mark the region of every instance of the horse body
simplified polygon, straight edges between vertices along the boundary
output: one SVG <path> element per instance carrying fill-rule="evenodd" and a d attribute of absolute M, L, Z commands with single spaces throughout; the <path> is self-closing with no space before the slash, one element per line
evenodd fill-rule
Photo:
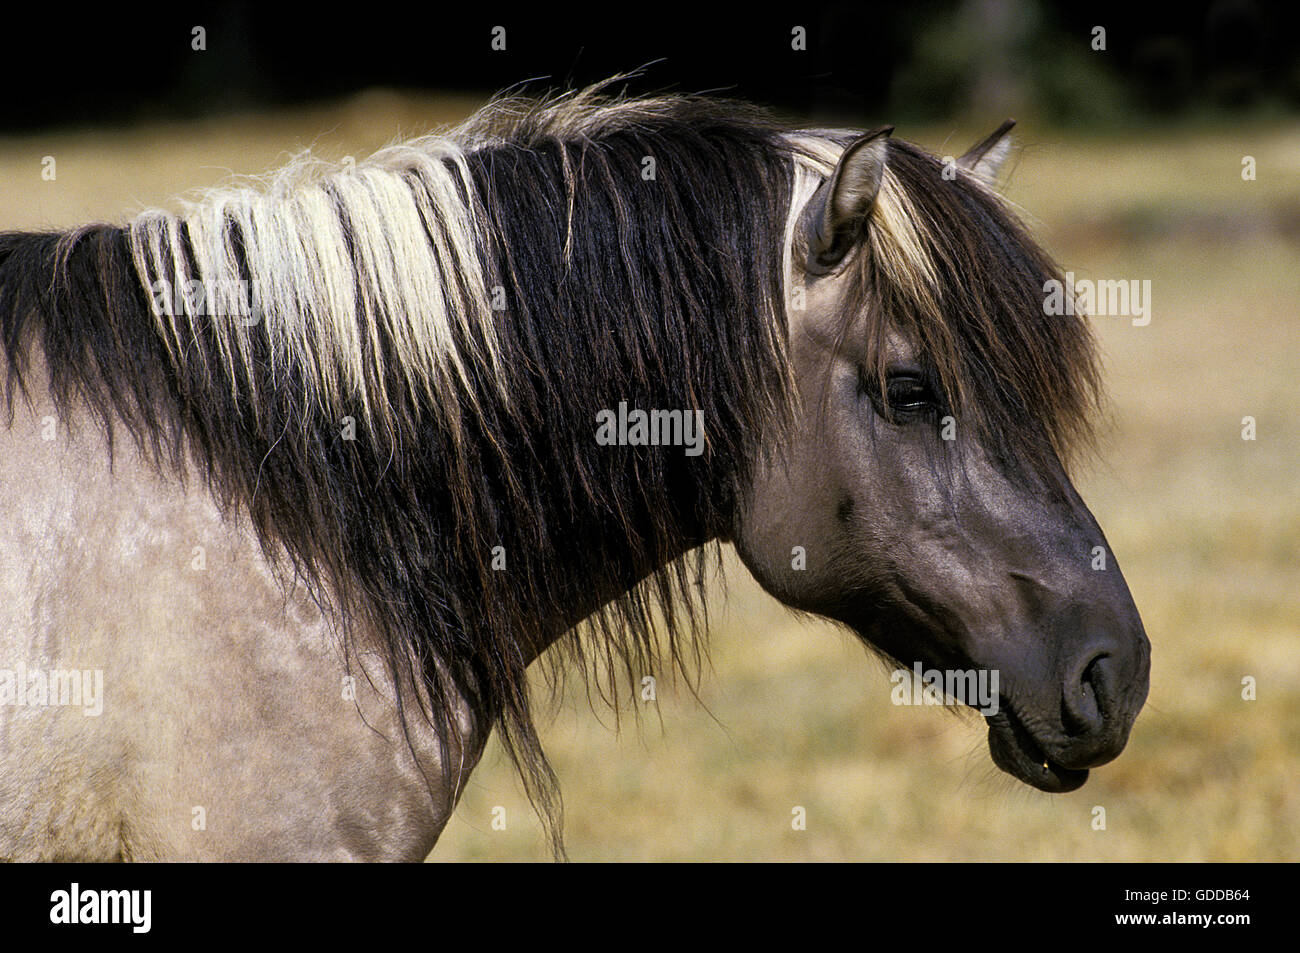
<path fill-rule="evenodd" d="M 89 414 L 68 420 L 33 380 L 31 406 L 23 405 L 0 437 L 0 483 L 5 489 L 0 520 L 1 658 L 39 676 L 59 668 L 102 671 L 105 696 L 97 705 L 40 703 L 28 683 L 26 705 L 6 704 L 0 731 L 0 857 L 13 860 L 341 860 L 420 860 L 428 853 L 455 805 L 441 774 L 456 792 L 480 754 L 490 728 L 460 703 L 461 733 L 445 770 L 430 725 L 413 719 L 409 747 L 392 701 L 391 679 L 376 649 L 360 638 L 350 653 L 302 584 L 289 583 L 268 563 L 248 523 L 226 518 L 197 472 L 163 475 L 135 452 L 128 435 L 118 430 L 112 464 L 104 436 Z"/>
<path fill-rule="evenodd" d="M 531 720 L 527 666 L 572 657 L 607 685 L 699 661 L 704 623 L 699 606 L 711 547 L 729 540 L 764 587 L 789 605 L 836 619 L 897 662 L 1001 672 L 1000 710 L 989 717 L 990 751 L 1000 768 L 1043 791 L 1072 790 L 1121 750 L 1147 690 L 1148 644 L 1119 568 L 1088 566 L 1105 539 L 1065 475 L 1069 452 L 1084 434 L 1098 380 L 1083 316 L 1044 317 L 1039 296 L 1056 271 L 987 184 L 1006 147 L 1005 126 L 963 157 L 955 180 L 938 160 L 887 135 L 790 130 L 738 105 L 684 97 L 623 101 L 591 90 L 545 104 L 499 103 L 452 135 L 406 143 L 352 167 L 293 167 L 266 190 L 216 190 L 182 216 L 147 212 L 125 229 L 97 226 L 62 235 L 0 235 L 0 314 L 12 423 L 0 437 L 0 858 L 420 859 L 430 850 L 495 728 L 560 851 L 557 789 Z M 684 447 L 641 438 L 620 418 L 618 440 L 599 435 L 625 406 L 704 422 L 702 438 Z M 102 674 L 102 711 L 62 703 L 69 670 Z M 219 300 L 196 301 L 175 292 L 194 284 Z"/>

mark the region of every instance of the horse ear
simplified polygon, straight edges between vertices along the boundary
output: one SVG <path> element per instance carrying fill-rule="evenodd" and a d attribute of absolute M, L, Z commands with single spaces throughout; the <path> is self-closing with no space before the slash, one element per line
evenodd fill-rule
<path fill-rule="evenodd" d="M 879 191 L 886 163 L 887 138 L 893 132 L 893 126 L 886 126 L 860 136 L 845 149 L 831 177 L 821 185 L 808 204 L 803 218 L 808 238 L 807 270 L 813 274 L 827 274 L 841 261 L 861 236 Z"/>
<path fill-rule="evenodd" d="M 1015 125 L 1015 120 L 1007 119 L 990 135 L 975 145 L 957 160 L 958 165 L 987 182 L 995 181 L 1003 164 L 1010 153 L 1012 142 L 1009 133 Z"/>

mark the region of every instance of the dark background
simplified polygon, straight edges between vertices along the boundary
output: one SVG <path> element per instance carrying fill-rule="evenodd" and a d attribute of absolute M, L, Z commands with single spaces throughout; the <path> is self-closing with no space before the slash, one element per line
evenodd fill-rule
<path fill-rule="evenodd" d="M 6 24 L 0 37 L 0 131 L 191 116 L 328 99 L 372 86 L 490 92 L 524 80 L 541 78 L 543 86 L 583 84 L 657 61 L 632 89 L 726 90 L 797 114 L 887 114 L 891 120 L 943 117 L 973 105 L 1030 112 L 1061 124 L 1121 124 L 1159 117 L 1300 110 L 1300 3 L 1217 0 L 1151 6 L 1108 0 L 1057 4 L 1032 0 L 913 0 L 904 4 L 856 3 L 800 4 L 768 13 L 632 2 L 606 5 L 598 16 L 556 4 L 515 11 L 482 3 L 426 3 L 406 8 L 344 3 L 276 10 L 254 3 L 180 4 L 158 12 L 131 12 L 111 5 L 80 13 L 50 2 Z M 808 28 L 807 52 L 791 50 L 791 28 L 798 23 Z M 490 50 L 491 28 L 507 27 L 507 51 Z M 1107 51 L 1091 51 L 1091 29 L 1106 26 Z M 193 26 L 207 28 L 207 51 L 191 50 Z"/>

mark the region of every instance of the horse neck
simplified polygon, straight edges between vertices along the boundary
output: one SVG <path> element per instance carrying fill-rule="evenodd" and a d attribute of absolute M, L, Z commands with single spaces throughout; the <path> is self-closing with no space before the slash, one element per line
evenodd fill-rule
<path fill-rule="evenodd" d="M 480 435 L 485 441 L 513 448 L 509 459 L 487 464 L 489 482 L 504 489 L 493 504 L 505 514 L 497 526 L 502 572 L 494 573 L 521 603 L 519 611 L 537 613 L 537 624 L 525 647 L 530 662 L 579 622 L 621 597 L 695 548 L 727 534 L 731 470 L 672 437 L 704 439 L 697 431 L 701 417 L 708 433 L 708 409 L 697 407 L 689 394 L 690 381 L 666 378 L 648 392 L 629 363 L 601 361 L 593 354 L 568 353 L 552 362 L 550 373 L 582 382 L 581 392 L 565 393 L 545 385 L 546 372 L 537 378 L 524 406 L 501 411 L 497 433 Z M 574 352 L 563 339 L 575 333 L 571 315 L 555 314 L 541 331 L 553 348 Z M 482 592 L 484 602 L 501 598 L 501 592 Z M 498 617 L 493 606 L 483 606 L 488 618 Z"/>
<path fill-rule="evenodd" d="M 604 158 L 617 181 L 592 174 L 575 186 L 562 171 L 558 148 L 474 153 L 469 168 L 486 226 L 485 279 L 503 308 L 489 326 L 504 375 L 479 390 L 491 406 L 476 444 L 509 448 L 497 458 L 487 454 L 488 485 L 500 488 L 498 531 L 508 560 L 519 559 L 524 572 L 502 575 L 502 598 L 527 600 L 544 621 L 538 641 L 549 644 L 566 629 L 657 573 L 651 602 L 670 603 L 688 584 L 663 585 L 664 569 L 689 550 L 729 533 L 734 496 L 758 442 L 781 422 L 788 385 L 783 349 L 780 237 L 788 210 L 784 160 L 755 148 L 720 159 L 712 148 L 681 156 L 674 176 L 650 183 L 640 181 L 640 146 L 608 144 Z M 667 424 L 685 439 L 687 422 L 702 421 L 702 443 L 694 448 L 636 428 Z M 700 204 L 722 179 L 742 182 L 747 200 Z M 484 600 L 496 598 L 490 578 Z"/>

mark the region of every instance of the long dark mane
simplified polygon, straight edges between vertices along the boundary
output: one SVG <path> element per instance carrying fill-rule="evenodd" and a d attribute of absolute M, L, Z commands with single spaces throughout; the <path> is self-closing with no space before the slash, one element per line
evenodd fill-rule
<path fill-rule="evenodd" d="M 786 239 L 792 201 L 820 162 L 783 126 L 743 104 L 693 97 L 617 100 L 589 91 L 546 102 L 503 100 L 451 134 L 405 144 L 351 168 L 302 165 L 267 189 L 214 192 L 182 216 L 151 212 L 124 228 L 102 225 L 62 234 L 0 234 L 0 301 L 10 414 L 38 351 L 63 417 L 85 407 L 111 429 L 119 422 L 160 469 L 197 468 L 226 507 L 250 517 L 269 560 L 306 581 L 347 632 L 364 625 L 380 637 L 398 686 L 412 687 L 441 738 L 456 735 L 455 697 L 495 723 L 558 847 L 559 797 L 533 722 L 525 666 L 567 626 L 560 646 L 588 672 L 638 679 L 668 662 L 690 673 L 701 656 L 701 594 L 711 540 L 725 533 L 753 462 L 789 418 L 792 390 L 785 350 Z M 1087 333 L 1023 319 L 1030 285 L 1056 273 L 1008 213 L 972 181 L 947 200 L 920 183 L 931 157 L 895 144 L 899 175 L 879 214 L 897 239 L 899 201 L 926 217 L 917 239 L 872 247 L 894 267 L 875 270 L 864 293 L 923 329 L 922 341 L 955 392 L 967 387 L 989 431 L 1036 426 L 1062 449 L 1081 432 L 1094 373 Z M 600 447 L 594 438 L 597 414 L 626 401 L 629 407 L 702 410 L 707 441 L 699 457 L 672 447 Z M 154 288 L 196 279 L 252 282 L 256 316 L 160 306 Z M 916 279 L 918 249 L 932 257 L 932 275 Z M 582 620 L 594 593 L 611 600 Z M 938 311 L 917 291 L 931 284 Z"/>

